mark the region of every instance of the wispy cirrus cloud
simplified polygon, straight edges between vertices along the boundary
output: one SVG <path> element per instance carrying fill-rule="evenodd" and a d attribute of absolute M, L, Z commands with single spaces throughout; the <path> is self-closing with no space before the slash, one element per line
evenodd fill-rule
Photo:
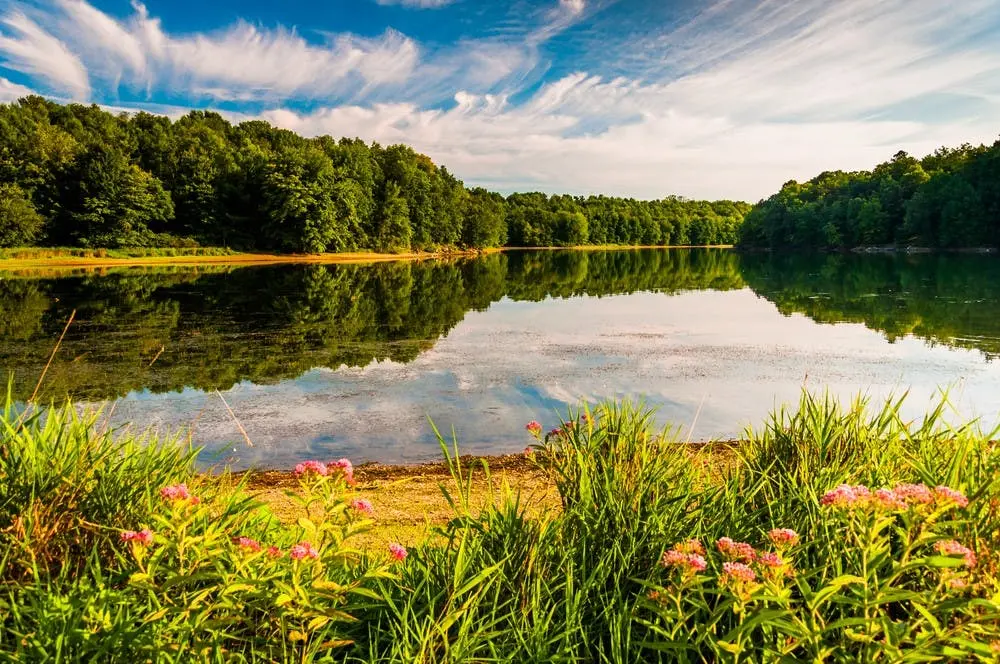
<path fill-rule="evenodd" d="M 90 84 L 87 70 L 79 56 L 68 49 L 65 44 L 20 11 L 15 10 L 4 16 L 2 22 L 4 32 L 0 36 L 0 51 L 4 56 L 4 66 L 37 78 L 54 89 L 75 99 L 86 99 L 90 93 Z"/>
<path fill-rule="evenodd" d="M 387 6 L 391 6 L 395 5 L 409 8 L 430 9 L 437 9 L 452 4 L 458 0 L 375 0 L 376 4 Z"/>
<path fill-rule="evenodd" d="M 166 88 L 227 99 L 327 99 L 406 80 L 419 60 L 419 47 L 413 40 L 389 28 L 378 38 L 365 38 L 347 33 L 330 35 L 321 43 L 307 40 L 295 30 L 281 27 L 268 29 L 240 20 L 221 31 L 171 36 L 143 5 L 136 4 L 134 13 L 126 19 L 114 19 L 83 0 L 58 0 L 48 9 L 34 9 L 31 19 L 18 9 L 6 15 L 3 23 L 18 35 L 0 37 L 0 53 L 5 54 L 5 67 L 30 75 L 38 74 L 58 92 L 69 91 L 74 98 L 88 97 L 90 80 L 103 82 L 105 90 L 115 95 L 120 87 L 149 90 Z"/>

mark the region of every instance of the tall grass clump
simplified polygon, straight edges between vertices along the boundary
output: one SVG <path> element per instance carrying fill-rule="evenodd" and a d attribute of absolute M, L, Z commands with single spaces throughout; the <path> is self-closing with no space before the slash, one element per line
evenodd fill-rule
<path fill-rule="evenodd" d="M 172 440 L 160 440 L 152 436 L 118 437 L 98 424 L 99 411 L 81 413 L 71 406 L 35 412 L 16 408 L 9 391 L 0 419 L 0 551 L 0 579 L 57 572 L 65 564 L 79 567 L 91 552 L 108 555 L 121 529 L 149 519 L 154 509 L 155 489 L 193 476 L 193 453 Z"/>

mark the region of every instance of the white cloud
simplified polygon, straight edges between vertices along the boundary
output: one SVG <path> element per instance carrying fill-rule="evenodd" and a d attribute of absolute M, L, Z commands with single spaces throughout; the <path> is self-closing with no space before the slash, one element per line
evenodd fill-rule
<path fill-rule="evenodd" d="M 0 33 L 0 52 L 3 56 L 2 66 L 30 75 L 37 76 L 55 89 L 76 99 L 86 99 L 91 92 L 87 71 L 79 57 L 69 50 L 64 43 L 45 30 L 21 12 L 15 11 L 4 16 L 2 23 L 8 34 Z"/>
<path fill-rule="evenodd" d="M 4 24 L 21 34 L 18 38 L 0 37 L 0 52 L 7 55 L 7 68 L 43 77 L 57 89 L 79 99 L 89 96 L 89 77 L 102 81 L 113 95 L 121 84 L 137 89 L 165 88 L 183 93 L 211 92 L 222 99 L 328 99 L 407 80 L 420 58 L 416 42 L 391 29 L 378 38 L 364 38 L 349 34 L 329 35 L 325 43 L 309 42 L 293 29 L 268 29 L 242 21 L 218 32 L 176 36 L 166 33 L 158 19 L 151 17 L 143 5 L 135 4 L 135 13 L 126 20 L 116 20 L 83 0 L 58 0 L 53 8 L 36 11 L 31 19 L 15 9 L 4 18 Z"/>
<path fill-rule="evenodd" d="M 582 13 L 585 8 L 585 0 L 559 0 L 560 7 L 571 13 L 576 14 Z"/>
<path fill-rule="evenodd" d="M 30 95 L 35 93 L 31 89 L 19 84 L 14 83 L 5 78 L 0 77 L 0 103 L 6 103 L 15 101 L 22 97 Z"/>
<path fill-rule="evenodd" d="M 378 5 L 389 6 L 396 5 L 411 8 L 431 9 L 444 7 L 455 2 L 457 0 L 375 0 Z"/>

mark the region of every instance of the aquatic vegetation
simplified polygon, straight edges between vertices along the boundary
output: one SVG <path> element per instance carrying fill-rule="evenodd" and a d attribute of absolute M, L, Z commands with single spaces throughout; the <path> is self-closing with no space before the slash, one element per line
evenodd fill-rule
<path fill-rule="evenodd" d="M 0 501 L 0 576 L 7 582 L 0 603 L 0 655 L 21 660 L 61 659 L 115 661 L 569 662 L 778 661 L 996 661 L 1000 644 L 1000 449 L 989 432 L 946 426 L 938 410 L 917 424 L 901 421 L 897 400 L 875 410 L 862 400 L 848 406 L 806 392 L 795 410 L 778 410 L 761 432 L 748 431 L 736 447 L 689 447 L 668 431 L 653 431 L 650 411 L 632 403 L 608 403 L 549 425 L 560 433 L 543 438 L 544 427 L 528 427 L 533 461 L 560 492 L 559 510 L 530 516 L 519 492 L 491 474 L 488 464 L 469 466 L 442 440 L 454 482 L 442 488 L 455 514 L 417 546 L 359 550 L 353 543 L 372 523 L 373 506 L 355 493 L 352 463 L 302 462 L 293 496 L 302 516 L 280 524 L 232 478 L 207 479 L 193 473 L 189 456 L 151 440 L 142 446 L 102 436 L 91 421 L 57 410 L 18 426 L 18 414 L 8 409 L 0 466 L 0 492 L 10 497 L 28 482 L 46 478 L 45 453 L 75 480 L 71 501 L 58 480 L 37 495 L 83 516 L 59 523 L 63 537 L 38 538 L 48 525 L 35 502 Z M 483 480 L 495 487 L 486 506 L 472 500 L 472 485 Z M 89 456 L 57 456 L 71 433 Z M 104 478 L 132 504 L 104 494 Z M 84 463 L 97 449 L 108 457 L 103 466 Z M 130 482 L 112 479 L 124 460 Z"/>

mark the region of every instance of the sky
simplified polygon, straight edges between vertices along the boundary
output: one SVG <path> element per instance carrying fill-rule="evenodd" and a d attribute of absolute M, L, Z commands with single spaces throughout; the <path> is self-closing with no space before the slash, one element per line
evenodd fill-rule
<path fill-rule="evenodd" d="M 191 109 L 215 109 L 235 121 L 258 117 L 305 135 L 355 136 L 385 144 L 407 143 L 445 166 L 467 183 L 506 192 L 532 190 L 658 198 L 669 195 L 759 201 L 791 179 L 805 180 L 825 170 L 870 168 L 902 149 L 921 157 L 942 145 L 993 142 L 1000 137 L 1000 2 L 996 0 L 375 0 L 146 0 L 0 0 L 0 102 L 35 92 L 59 101 L 93 102 L 115 110 L 144 110 L 178 116 Z"/>

